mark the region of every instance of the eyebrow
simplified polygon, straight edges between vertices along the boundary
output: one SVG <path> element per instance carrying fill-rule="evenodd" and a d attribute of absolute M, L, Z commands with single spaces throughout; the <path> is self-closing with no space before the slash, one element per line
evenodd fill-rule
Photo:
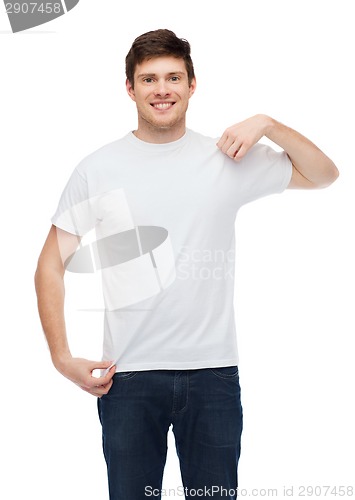
<path fill-rule="evenodd" d="M 137 78 L 146 77 L 154 77 L 157 75 L 154 73 L 142 73 L 138 75 Z M 168 75 L 185 75 L 185 72 L 181 71 L 173 71 L 175 72 L 170 72 L 166 74 Z"/>

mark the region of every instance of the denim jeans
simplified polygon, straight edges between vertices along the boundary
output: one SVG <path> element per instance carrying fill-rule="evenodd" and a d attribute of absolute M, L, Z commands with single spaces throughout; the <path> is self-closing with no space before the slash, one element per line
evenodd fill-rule
<path fill-rule="evenodd" d="M 236 498 L 237 474 L 243 418 L 240 396 L 239 374 L 237 366 L 188 370 L 159 370 L 119 372 L 114 375 L 113 384 L 108 394 L 98 399 L 98 410 L 102 426 L 103 450 L 107 466 L 110 500 L 140 500 L 168 498 L 208 498 L 230 500 Z M 167 452 L 167 434 L 171 424 L 183 483 L 181 489 L 170 495 L 161 491 L 163 474 Z"/>

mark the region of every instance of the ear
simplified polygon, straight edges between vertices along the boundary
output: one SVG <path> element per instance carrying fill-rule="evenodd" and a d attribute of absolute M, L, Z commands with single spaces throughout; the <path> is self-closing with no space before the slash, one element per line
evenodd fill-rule
<path fill-rule="evenodd" d="M 135 95 L 134 90 L 132 86 L 130 81 L 127 78 L 126 80 L 126 89 L 128 94 L 133 101 L 135 101 Z"/>
<path fill-rule="evenodd" d="M 191 97 L 194 93 L 196 89 L 196 78 L 194 77 L 191 82 L 189 89 L 189 97 Z"/>

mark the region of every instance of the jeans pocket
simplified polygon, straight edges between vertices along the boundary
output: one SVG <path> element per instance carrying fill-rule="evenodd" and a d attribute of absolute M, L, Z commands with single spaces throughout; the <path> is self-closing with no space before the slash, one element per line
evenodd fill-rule
<path fill-rule="evenodd" d="M 126 380 L 131 378 L 137 374 L 139 372 L 135 371 L 126 371 L 124 372 L 116 372 L 113 377 L 113 380 L 114 382 L 120 380 Z"/>
<path fill-rule="evenodd" d="M 113 383 L 110 389 L 107 394 L 104 394 L 100 399 L 102 400 L 114 397 L 118 390 L 119 393 L 120 382 L 124 382 L 124 381 L 132 379 L 138 372 L 136 371 L 126 371 L 124 372 L 117 372 L 113 375 L 112 379 Z"/>
<path fill-rule="evenodd" d="M 215 375 L 220 378 L 226 379 L 237 378 L 238 378 L 239 374 L 239 370 L 237 365 L 233 365 L 233 366 L 208 368 Z"/>

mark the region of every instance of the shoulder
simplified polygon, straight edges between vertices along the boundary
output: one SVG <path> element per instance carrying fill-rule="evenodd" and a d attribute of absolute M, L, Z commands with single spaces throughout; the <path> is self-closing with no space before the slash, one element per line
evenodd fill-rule
<path fill-rule="evenodd" d="M 215 154 L 223 159 L 225 163 L 235 167 L 237 165 L 246 165 L 251 166 L 254 164 L 260 165 L 261 164 L 269 164 L 278 160 L 284 155 L 284 152 L 280 152 L 276 151 L 270 146 L 259 142 L 252 146 L 244 158 L 237 162 L 223 153 L 217 146 L 217 143 L 220 137 L 213 137 L 202 134 L 187 128 L 190 139 L 190 143 L 197 149 L 201 151 L 207 151 Z"/>
<path fill-rule="evenodd" d="M 189 145 L 187 152 L 195 158 L 201 161 L 210 161 L 215 162 L 219 165 L 223 165 L 227 156 L 223 153 L 220 150 L 217 146 L 218 138 L 209 136 L 196 132 L 192 130 L 188 129 L 189 139 L 188 143 Z"/>
<path fill-rule="evenodd" d="M 214 150 L 217 146 L 216 145 L 218 141 L 218 138 L 211 137 L 200 133 L 190 129 L 186 129 L 189 136 L 190 141 L 192 144 L 196 144 L 198 146 L 214 148 Z"/>
<path fill-rule="evenodd" d="M 123 154 L 128 148 L 128 134 L 127 134 L 120 138 L 105 144 L 99 148 L 91 152 L 85 156 L 83 158 L 78 164 L 76 169 L 78 173 L 84 175 L 92 170 L 94 170 L 105 164 L 110 163 L 117 161 L 117 157 Z"/>
<path fill-rule="evenodd" d="M 226 162 L 234 165 L 238 165 L 242 167 L 246 167 L 249 169 L 254 167 L 257 168 L 268 168 L 278 164 L 284 165 L 284 164 L 289 162 L 289 159 L 285 151 L 281 150 L 276 150 L 272 147 L 266 144 L 258 142 L 251 147 L 248 151 L 243 158 L 237 161 L 231 158 L 226 155 Z"/>

